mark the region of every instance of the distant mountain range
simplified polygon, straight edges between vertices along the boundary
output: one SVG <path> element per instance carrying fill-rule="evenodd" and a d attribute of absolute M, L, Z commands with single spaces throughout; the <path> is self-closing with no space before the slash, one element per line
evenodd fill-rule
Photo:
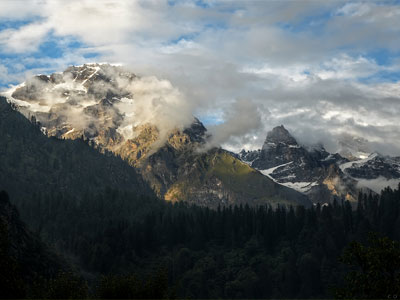
<path fill-rule="evenodd" d="M 335 197 L 355 202 L 360 191 L 378 193 L 384 188 L 388 186 L 396 187 L 400 181 L 400 157 L 394 157 L 384 156 L 377 153 L 368 153 L 352 148 L 350 142 L 346 143 L 346 151 L 341 154 L 337 153 L 333 154 L 327 152 L 321 144 L 313 147 L 307 147 L 299 144 L 291 134 L 281 125 L 269 132 L 261 149 L 254 151 L 247 151 L 243 150 L 237 155 L 241 160 L 270 178 L 280 184 L 294 189 L 306 195 L 315 203 L 330 203 Z M 355 146 L 359 146 L 359 140 L 355 140 Z M 356 157 L 357 153 L 360 157 Z"/>
<path fill-rule="evenodd" d="M 22 174 L 26 168 L 33 170 L 33 183 L 51 188 L 78 189 L 92 188 L 107 185 L 125 189 L 136 189 L 147 195 L 150 189 L 159 197 L 168 201 L 186 201 L 194 204 L 216 208 L 220 205 L 243 204 L 255 205 L 264 204 L 276 205 L 285 204 L 309 206 L 313 203 L 329 203 L 336 197 L 356 201 L 358 192 L 363 189 L 377 192 L 385 185 L 400 182 L 400 159 L 363 152 L 362 141 L 349 140 L 343 142 L 343 154 L 330 154 L 321 146 L 311 148 L 300 145 L 283 126 L 276 127 L 268 135 L 261 150 L 235 153 L 215 148 L 207 151 L 203 148 L 210 136 L 202 123 L 194 117 L 184 126 L 164 127 L 149 117 L 143 118 L 143 114 L 150 114 L 145 107 L 137 107 L 147 94 L 137 87 L 143 83 L 141 78 L 121 67 L 104 64 L 87 64 L 82 66 L 68 68 L 62 73 L 36 76 L 4 94 L 9 104 L 0 99 L 2 117 L 0 125 L 2 137 L 0 144 L 4 156 L 24 157 L 17 163 L 18 157 L 5 166 L 1 166 L 4 177 L 0 186 L 20 194 L 23 189 L 30 191 Z M 28 126 L 14 110 L 20 112 L 33 123 Z M 352 142 L 360 146 L 360 151 L 350 151 Z M 112 153 L 122 159 L 100 154 Z M 360 160 L 355 157 L 360 153 L 366 157 Z M 155 90 L 161 87 L 152 83 Z M 145 101 L 162 101 L 155 98 L 149 100 Z M 63 152 L 62 148 L 69 148 L 68 152 Z M 10 154 L 9 145 L 14 145 Z"/>

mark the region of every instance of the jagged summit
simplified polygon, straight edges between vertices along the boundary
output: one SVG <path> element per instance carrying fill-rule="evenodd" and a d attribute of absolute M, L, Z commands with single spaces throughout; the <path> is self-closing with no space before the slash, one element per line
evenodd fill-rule
<path fill-rule="evenodd" d="M 199 119 L 195 117 L 194 120 L 191 125 L 186 128 L 183 132 L 188 135 L 191 139 L 193 141 L 201 144 L 205 143 L 208 136 L 206 132 L 207 132 L 207 130 L 203 124 Z"/>
<path fill-rule="evenodd" d="M 290 145 L 294 145 L 292 146 L 298 145 L 296 140 L 294 138 L 283 125 L 279 125 L 281 126 L 274 127 L 272 131 L 268 132 L 264 145 L 266 147 L 279 144 L 280 143 Z"/>

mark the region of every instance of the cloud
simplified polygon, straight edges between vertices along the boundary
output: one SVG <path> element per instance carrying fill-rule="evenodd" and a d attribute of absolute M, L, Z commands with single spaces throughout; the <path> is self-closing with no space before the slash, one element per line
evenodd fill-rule
<path fill-rule="evenodd" d="M 41 14 L 43 7 L 43 0 L 30 0 L 29 2 L 16 0 L 4 0 L 0 2 L 0 16 L 1 20 L 22 20 L 28 18 L 34 17 Z"/>
<path fill-rule="evenodd" d="M 337 9 L 337 14 L 326 24 L 326 34 L 334 34 L 331 39 L 331 43 L 341 43 L 343 46 L 352 47 L 352 51 L 371 48 L 378 48 L 389 49 L 393 51 L 400 51 L 400 45 L 398 42 L 398 35 L 400 31 L 399 25 L 400 7 L 395 1 L 389 1 L 385 2 L 379 1 L 372 1 L 368 2 L 350 2 L 345 4 Z"/>
<path fill-rule="evenodd" d="M 260 113 L 257 106 L 251 101 L 242 99 L 236 101 L 224 110 L 224 117 L 223 115 L 224 122 L 218 125 L 212 126 L 209 128 L 211 135 L 211 137 L 206 149 L 220 145 L 224 143 L 238 144 L 239 148 L 243 146 L 252 134 L 253 135 L 262 128 L 262 122 Z"/>
<path fill-rule="evenodd" d="M 116 105 L 119 111 L 125 115 L 124 121 L 120 126 L 120 130 L 125 133 L 125 138 L 131 138 L 132 131 L 128 131 L 132 127 L 149 123 L 157 126 L 161 141 L 165 141 L 172 130 L 177 129 L 183 129 L 188 126 L 193 122 L 192 108 L 178 89 L 174 88 L 168 80 L 160 80 L 154 77 L 146 77 L 138 78 L 126 85 L 121 85 L 134 96 L 131 98 L 126 98 L 120 103 Z"/>
<path fill-rule="evenodd" d="M 191 1 L 55 1 L 1 1 L 0 17 L 7 21 L 25 20 L 22 24 L 0 30 L 0 52 L 22 53 L 16 60 L 1 60 L 11 78 L 17 74 L 22 79 L 25 72 L 47 72 L 64 69 L 67 64 L 83 64 L 88 54 L 95 52 L 97 60 L 123 63 L 134 72 L 144 76 L 145 80 L 134 88 L 147 90 L 144 97 L 149 99 L 136 108 L 146 119 L 148 111 L 153 110 L 168 122 L 164 114 L 175 115 L 172 119 L 185 123 L 192 115 L 213 116 L 224 123 L 213 127 L 215 144 L 220 143 L 232 150 L 241 144 L 248 148 L 260 148 L 268 130 L 277 125 L 283 124 L 290 129 L 300 142 L 307 143 L 324 142 L 332 152 L 338 149 L 337 139 L 345 132 L 367 138 L 374 149 L 389 154 L 400 154 L 400 126 L 397 120 L 400 110 L 399 88 L 400 60 L 400 5 L 394 1 L 349 2 L 345 1 L 208 1 L 204 5 Z M 64 52 L 62 56 L 55 58 L 37 55 L 38 49 L 50 36 L 54 36 Z M 148 92 L 151 85 L 160 86 L 160 95 Z M 68 46 L 64 39 L 75 41 L 80 45 Z M 13 66 L 17 61 L 25 67 L 17 71 Z M 161 103 L 168 108 L 164 111 L 159 109 Z M 164 82 L 168 82 L 172 85 L 167 88 Z M 389 74 L 390 80 L 381 74 Z"/>
<path fill-rule="evenodd" d="M 32 51 L 37 50 L 38 47 L 51 28 L 48 24 L 44 23 L 33 23 L 21 27 L 18 29 L 12 29 L 4 30 L 0 32 L 0 47 L 4 49 L 7 52 L 15 52 L 19 53 Z"/>

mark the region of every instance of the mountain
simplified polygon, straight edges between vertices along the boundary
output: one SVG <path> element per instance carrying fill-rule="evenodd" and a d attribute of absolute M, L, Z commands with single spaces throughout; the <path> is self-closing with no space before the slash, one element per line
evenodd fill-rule
<path fill-rule="evenodd" d="M 318 145 L 311 147 L 306 147 L 299 144 L 282 124 L 269 132 L 261 149 L 256 151 L 243 151 L 238 154 L 239 158 L 254 168 L 258 169 L 261 173 L 280 184 L 294 189 L 305 194 L 315 203 L 329 203 L 336 197 L 345 199 L 355 203 L 359 192 L 363 189 L 368 188 L 368 185 L 359 185 L 357 173 L 357 162 L 352 163 L 346 158 L 337 153 L 333 154 L 328 153 L 322 145 Z M 379 176 L 375 169 L 372 176 Z M 395 164 L 391 166 L 395 169 Z M 395 172 L 391 173 L 396 176 Z"/>
<path fill-rule="evenodd" d="M 81 139 L 73 140 L 63 140 L 45 137 L 37 124 L 33 124 L 18 112 L 14 110 L 4 97 L 0 97 L 0 188 L 8 191 L 11 197 L 17 201 L 27 201 L 35 194 L 54 191 L 77 195 L 107 187 L 130 191 L 134 191 L 139 194 L 153 195 L 151 190 L 134 169 L 118 158 L 108 154 L 104 156 Z"/>
<path fill-rule="evenodd" d="M 180 99 L 179 93 L 167 82 L 151 78 L 141 78 L 121 67 L 104 64 L 89 64 L 81 66 L 67 68 L 63 73 L 36 76 L 6 93 L 8 101 L 47 136 L 65 140 L 66 144 L 75 144 L 71 140 L 82 140 L 91 147 L 89 151 L 96 150 L 102 153 L 112 153 L 120 157 L 137 171 L 145 181 L 159 197 L 168 201 L 186 201 L 194 204 L 216 208 L 220 205 L 239 204 L 270 204 L 274 206 L 278 204 L 310 205 L 310 201 L 302 194 L 278 184 L 242 162 L 232 154 L 221 149 L 202 150 L 209 137 L 206 129 L 197 118 L 178 112 L 186 106 Z M 96 167 L 103 170 L 103 162 L 99 159 Z M 85 158 L 75 158 L 82 159 L 79 165 L 85 166 Z M 94 180 L 87 178 L 78 180 L 83 182 Z M 79 151 L 73 151 L 75 157 L 79 157 Z"/>
<path fill-rule="evenodd" d="M 395 189 L 400 181 L 400 157 L 396 157 L 384 156 L 377 153 L 371 153 L 368 157 L 345 163 L 340 165 L 341 170 L 346 174 L 358 181 L 359 186 L 368 188 L 378 193 L 383 189 L 388 186 Z"/>
<path fill-rule="evenodd" d="M 339 140 L 339 151 L 340 155 L 347 158 L 349 162 L 340 165 L 341 170 L 346 174 L 355 179 L 360 187 L 366 187 L 377 193 L 380 193 L 382 189 L 388 186 L 395 189 L 400 181 L 400 157 L 392 157 L 374 152 L 372 152 L 368 145 L 368 141 L 362 138 L 348 135 L 342 135 Z"/>
<path fill-rule="evenodd" d="M 187 128 L 182 131 L 176 131 L 172 132 L 164 145 L 153 153 L 149 154 L 151 142 L 156 143 L 158 130 L 155 126 L 147 125 L 136 138 L 127 141 L 117 152 L 132 165 L 136 166 L 146 180 L 160 197 L 168 201 L 184 201 L 194 204 L 216 208 L 220 205 L 248 204 L 252 205 L 269 204 L 273 205 L 280 204 L 295 204 L 309 205 L 308 199 L 300 194 L 278 185 L 247 165 L 243 163 L 230 153 L 222 149 L 214 149 L 201 153 L 197 150 L 203 145 L 206 137 L 206 128 L 197 120 Z"/>

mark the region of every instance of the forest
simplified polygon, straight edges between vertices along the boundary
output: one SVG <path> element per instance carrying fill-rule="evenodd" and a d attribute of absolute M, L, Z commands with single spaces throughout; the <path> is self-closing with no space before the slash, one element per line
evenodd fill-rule
<path fill-rule="evenodd" d="M 317 205 L 309 209 L 302 207 L 251 207 L 247 206 L 221 207 L 216 210 L 179 203 L 170 203 L 153 198 L 107 188 L 98 194 L 87 193 L 80 198 L 62 193 L 34 194 L 28 199 L 11 201 L 17 206 L 23 221 L 73 267 L 72 271 L 60 274 L 41 283 L 42 289 L 33 289 L 30 283 L 26 290 L 26 297 L 56 298 L 57 292 L 48 295 L 48 291 L 64 291 L 64 298 L 296 298 L 382 298 L 400 293 L 400 250 L 398 242 L 400 238 L 400 191 L 387 188 L 379 195 L 359 194 L 357 207 L 354 211 L 348 201 L 336 201 L 331 205 Z M 71 291 L 81 291 L 71 295 Z M 71 285 L 80 287 L 71 289 Z"/>

